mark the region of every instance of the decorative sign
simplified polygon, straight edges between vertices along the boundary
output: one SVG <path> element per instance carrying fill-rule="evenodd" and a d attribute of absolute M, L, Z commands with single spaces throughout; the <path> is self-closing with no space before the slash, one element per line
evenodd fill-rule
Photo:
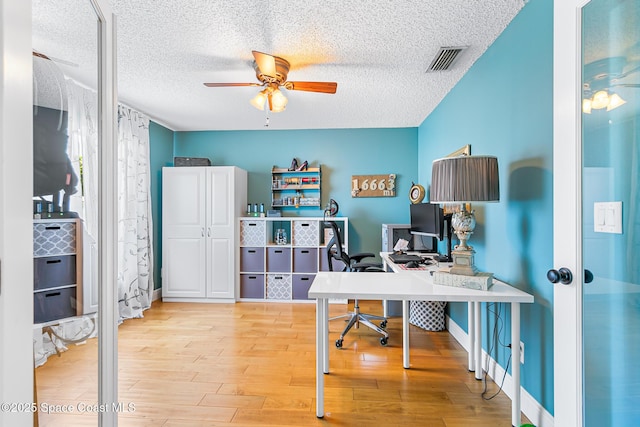
<path fill-rule="evenodd" d="M 352 175 L 351 191 L 352 197 L 395 197 L 395 183 L 396 175 L 393 174 L 381 175 Z"/>

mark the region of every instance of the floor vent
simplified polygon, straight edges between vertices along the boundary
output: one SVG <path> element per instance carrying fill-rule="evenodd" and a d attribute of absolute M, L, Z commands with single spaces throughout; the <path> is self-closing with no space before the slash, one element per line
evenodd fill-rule
<path fill-rule="evenodd" d="M 442 47 L 438 52 L 428 68 L 425 72 L 445 71 L 450 69 L 455 63 L 458 58 L 460 53 L 468 47 L 464 46 L 462 47 Z"/>

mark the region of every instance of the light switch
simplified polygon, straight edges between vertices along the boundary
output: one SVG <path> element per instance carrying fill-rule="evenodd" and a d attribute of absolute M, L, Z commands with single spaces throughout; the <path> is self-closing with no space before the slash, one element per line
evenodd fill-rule
<path fill-rule="evenodd" d="M 598 202 L 594 203 L 594 231 L 597 232 L 622 234 L 622 201 L 616 202 Z"/>

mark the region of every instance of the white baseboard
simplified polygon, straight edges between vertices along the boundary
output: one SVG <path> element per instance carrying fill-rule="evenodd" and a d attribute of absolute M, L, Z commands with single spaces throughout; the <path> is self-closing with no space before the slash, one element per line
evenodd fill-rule
<path fill-rule="evenodd" d="M 152 301 L 160 300 L 162 296 L 162 288 L 157 288 L 159 289 L 154 289 L 152 295 Z"/>
<path fill-rule="evenodd" d="M 554 417 L 534 398 L 521 386 L 521 409 L 525 416 L 537 427 L 554 427 Z M 446 328 L 449 333 L 469 352 L 469 336 L 459 325 L 447 316 L 445 316 Z M 487 357 L 489 360 L 489 365 L 488 374 L 495 382 L 497 378 L 501 380 L 505 374 L 504 369 L 492 358 L 483 349 L 482 366 L 487 366 Z M 511 375 L 507 373 L 504 380 L 503 392 L 512 400 L 512 394 L 513 384 Z"/>

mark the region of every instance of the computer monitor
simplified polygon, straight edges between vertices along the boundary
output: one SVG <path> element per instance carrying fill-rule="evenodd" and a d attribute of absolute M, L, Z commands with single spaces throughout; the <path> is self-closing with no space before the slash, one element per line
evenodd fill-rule
<path fill-rule="evenodd" d="M 440 257 L 440 261 L 451 262 L 451 215 L 445 215 L 443 210 L 438 204 L 424 203 L 410 205 L 410 233 L 419 236 L 429 236 L 434 237 L 441 241 L 446 237 L 447 239 L 447 254 Z"/>
<path fill-rule="evenodd" d="M 421 235 L 435 237 L 442 241 L 444 237 L 444 214 L 439 205 L 428 203 L 410 204 L 410 232 L 415 235 Z"/>

